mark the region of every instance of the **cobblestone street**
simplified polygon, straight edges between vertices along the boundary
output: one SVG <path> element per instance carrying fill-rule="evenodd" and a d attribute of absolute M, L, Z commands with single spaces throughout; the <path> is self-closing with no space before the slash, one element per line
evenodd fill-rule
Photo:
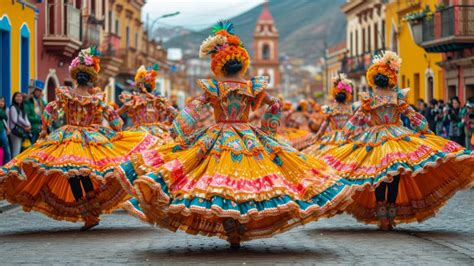
<path fill-rule="evenodd" d="M 130 263 L 135 264 L 181 264 L 185 263 L 206 264 L 334 264 L 338 263 L 349 264 L 457 264 L 474 265 L 474 189 L 457 194 L 442 210 L 438 216 L 423 223 L 398 226 L 396 231 L 387 233 L 378 231 L 375 226 L 369 226 L 355 223 L 351 217 L 343 216 L 323 220 L 268 239 L 245 242 L 241 250 L 235 251 L 229 250 L 226 242 L 217 238 L 211 238 L 175 233 L 149 226 L 121 212 L 103 217 L 103 221 L 99 226 L 88 232 L 78 232 L 80 224 L 57 222 L 37 213 L 24 213 L 18 208 L 0 214 L 0 264 L 35 263 L 56 264 L 60 263 L 105 264 Z"/>

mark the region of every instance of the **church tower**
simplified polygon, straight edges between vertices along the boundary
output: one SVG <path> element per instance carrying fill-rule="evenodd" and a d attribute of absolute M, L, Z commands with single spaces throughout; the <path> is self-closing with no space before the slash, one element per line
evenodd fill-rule
<path fill-rule="evenodd" d="M 269 88 L 278 88 L 280 83 L 279 60 L 279 51 L 278 47 L 279 35 L 277 28 L 275 26 L 274 20 L 270 12 L 268 1 L 264 3 L 262 11 L 257 21 L 253 37 L 253 50 L 252 73 L 255 76 L 262 75 L 269 76 Z"/>

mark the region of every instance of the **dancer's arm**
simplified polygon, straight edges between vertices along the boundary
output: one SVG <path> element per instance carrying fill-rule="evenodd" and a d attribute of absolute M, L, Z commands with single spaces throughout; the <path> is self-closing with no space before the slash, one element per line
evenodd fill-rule
<path fill-rule="evenodd" d="M 61 109 L 61 105 L 59 101 L 53 101 L 49 103 L 48 103 L 45 108 L 43 112 L 42 119 L 42 129 L 39 135 L 40 139 L 46 136 L 47 134 L 47 130 L 58 117 L 59 110 Z"/>
<path fill-rule="evenodd" d="M 122 131 L 123 121 L 120 117 L 117 111 L 116 111 L 109 105 L 103 101 L 100 101 L 100 105 L 102 108 L 105 119 L 107 120 L 111 128 L 116 131 Z"/>
<path fill-rule="evenodd" d="M 196 129 L 196 125 L 200 118 L 200 116 L 203 106 L 208 103 L 209 100 L 205 93 L 197 97 L 184 108 L 178 115 L 172 124 L 171 133 L 172 137 L 177 139 L 177 141 L 183 143 L 188 144 L 193 140 L 190 137 Z"/>

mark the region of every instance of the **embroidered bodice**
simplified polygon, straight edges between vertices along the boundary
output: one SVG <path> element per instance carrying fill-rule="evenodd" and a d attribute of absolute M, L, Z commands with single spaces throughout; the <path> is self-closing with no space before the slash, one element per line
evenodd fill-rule
<path fill-rule="evenodd" d="M 267 85 L 267 77 L 255 77 L 246 82 L 237 82 L 235 81 L 223 82 L 211 79 L 198 80 L 198 84 L 203 90 L 214 110 L 214 117 L 217 122 L 248 122 L 250 111 L 255 110 L 259 107 L 264 97 L 264 92 Z"/>
<path fill-rule="evenodd" d="M 105 103 L 103 93 L 98 93 L 88 96 L 84 96 L 74 93 L 72 89 L 68 87 L 65 88 L 60 88 L 56 89 L 56 93 L 58 100 L 49 103 L 43 113 L 43 124 L 49 127 L 54 120 L 58 117 L 58 112 L 62 109 L 64 112 L 64 121 L 66 125 L 79 126 L 86 127 L 95 125 L 99 125 L 103 117 L 109 121 L 110 126 L 116 130 L 121 130 L 122 122 L 120 118 L 113 108 Z"/>
<path fill-rule="evenodd" d="M 332 105 L 323 107 L 323 114 L 328 117 L 327 118 L 327 125 L 329 130 L 339 130 L 343 128 L 346 123 L 350 118 L 353 114 L 353 109 L 352 105 L 348 104 L 334 104 Z"/>
<path fill-rule="evenodd" d="M 399 128 L 403 126 L 401 119 L 401 115 L 405 115 L 410 121 L 411 127 L 416 131 L 426 133 L 424 132 L 429 132 L 427 120 L 422 115 L 418 113 L 407 103 L 406 99 L 409 89 L 403 89 L 395 92 L 382 94 L 360 92 L 361 106 L 352 118 L 347 123 L 344 129 L 347 131 L 361 131 L 367 128 L 372 131 L 378 128 L 398 127 Z"/>
<path fill-rule="evenodd" d="M 149 124 L 160 122 L 161 118 L 161 113 L 166 111 L 164 105 L 165 99 L 159 96 L 154 96 L 142 94 L 140 95 L 135 95 L 131 96 L 127 95 L 122 96 L 126 102 L 125 104 L 129 105 L 126 111 L 126 113 L 132 120 L 134 126 L 137 127 L 144 125 Z"/>

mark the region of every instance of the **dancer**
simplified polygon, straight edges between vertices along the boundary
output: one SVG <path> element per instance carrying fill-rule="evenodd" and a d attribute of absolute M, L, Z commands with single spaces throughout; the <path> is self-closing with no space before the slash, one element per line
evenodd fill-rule
<path fill-rule="evenodd" d="M 121 130 L 122 121 L 114 110 L 103 102 L 101 93 L 90 95 L 90 83 L 96 82 L 100 68 L 98 54 L 93 47 L 80 52 L 70 65 L 69 70 L 72 78 L 78 85 L 74 88 L 56 89 L 57 100 L 48 104 L 44 110 L 41 137 L 34 146 L 17 156 L 0 170 L 0 198 L 6 199 L 12 203 L 22 205 L 25 211 L 35 210 L 41 212 L 54 219 L 72 221 L 83 221 L 86 223 L 80 230 L 87 230 L 98 224 L 100 214 L 109 212 L 120 206 L 129 197 L 113 174 L 114 167 L 129 158 L 131 153 L 143 151 L 152 145 L 156 139 L 145 132 L 115 132 Z M 47 129 L 57 117 L 60 109 L 64 109 L 65 125 L 47 135 Z M 97 123 L 103 116 L 114 130 L 101 127 Z"/>
<path fill-rule="evenodd" d="M 456 191 L 469 187 L 473 181 L 474 160 L 472 152 L 451 141 L 442 138 L 429 131 L 427 122 L 422 115 L 414 111 L 406 101 L 407 89 L 401 90 L 397 89 L 397 75 L 402 61 L 395 53 L 388 51 L 381 56 L 377 56 L 366 74 L 368 83 L 374 90 L 370 93 L 360 93 L 361 106 L 344 128 L 347 135 L 353 132 L 350 143 L 326 152 L 323 158 L 349 180 L 360 185 L 367 184 L 371 185 L 354 195 L 354 201 L 346 210 L 364 223 L 378 223 L 381 230 L 390 230 L 398 223 L 420 222 L 434 215 Z M 400 118 L 402 114 L 408 117 L 414 130 L 404 127 Z"/>
<path fill-rule="evenodd" d="M 314 142 L 315 134 L 313 134 L 309 128 L 310 115 L 309 109 L 309 105 L 308 101 L 304 100 L 300 100 L 297 109 L 288 113 L 284 120 L 285 127 L 281 130 L 280 134 L 284 139 L 288 140 L 291 145 L 298 150 L 302 150 L 306 148 Z"/>
<path fill-rule="evenodd" d="M 307 154 L 314 156 L 318 156 L 328 150 L 346 143 L 343 128 L 348 120 L 352 116 L 354 111 L 351 103 L 352 99 L 352 88 L 353 86 L 351 81 L 345 78 L 344 74 L 339 74 L 333 81 L 332 95 L 335 101 L 334 104 L 322 107 L 325 117 L 324 121 L 315 137 L 317 141 L 304 151 Z"/>
<path fill-rule="evenodd" d="M 170 105 L 167 102 L 165 98 L 153 94 L 151 93 L 155 90 L 158 65 L 154 65 L 153 67 L 146 69 L 143 65 L 139 68 L 135 76 L 135 84 L 138 91 L 138 95 L 121 93 L 120 98 L 124 104 L 119 110 L 119 114 L 125 113 L 132 119 L 133 125 L 129 130 L 144 130 L 160 139 L 159 145 L 172 141 L 172 139 L 168 131 L 168 127 L 161 122 L 161 114 L 165 113 L 168 115 L 167 119 L 170 124 L 177 114 L 175 109 Z"/>
<path fill-rule="evenodd" d="M 121 165 L 117 170 L 125 183 L 137 175 L 136 168 L 161 166 L 146 174 L 138 177 L 129 191 L 135 192 L 149 222 L 174 231 L 179 229 L 191 234 L 201 234 L 209 236 L 219 236 L 230 242 L 232 247 L 239 247 L 241 241 L 270 236 L 322 217 L 330 216 L 344 209 L 354 189 L 332 175 L 332 171 L 317 159 L 305 156 L 288 145 L 278 142 L 271 136 L 276 131 L 280 110 L 280 103 L 265 92 L 268 83 L 266 77 L 254 77 L 250 80 L 243 79 L 250 62 L 249 56 L 230 22 L 221 22 L 213 28 L 214 35 L 204 41 L 200 50 L 200 56 L 211 56 L 211 69 L 218 79 L 197 80 L 204 93 L 185 108 L 173 123 L 177 142 L 133 156 L 130 162 Z M 205 103 L 213 105 L 216 123 L 207 128 L 197 130 L 194 126 Z M 261 129 L 248 123 L 250 110 L 257 110 L 261 104 L 269 104 Z"/>

